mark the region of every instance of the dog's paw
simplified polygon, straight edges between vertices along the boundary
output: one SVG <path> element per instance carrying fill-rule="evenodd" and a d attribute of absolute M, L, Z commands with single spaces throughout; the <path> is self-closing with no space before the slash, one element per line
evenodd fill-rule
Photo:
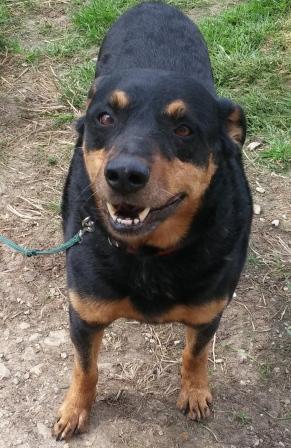
<path fill-rule="evenodd" d="M 75 434 L 79 434 L 85 432 L 89 424 L 90 408 L 86 408 L 81 406 L 76 403 L 70 402 L 65 401 L 61 407 L 58 414 L 59 417 L 53 428 L 52 432 L 57 441 L 68 440 Z"/>
<path fill-rule="evenodd" d="M 186 384 L 182 386 L 177 402 L 177 406 L 183 413 L 188 415 L 191 419 L 199 421 L 199 420 L 208 418 L 211 414 L 209 406 L 212 402 L 212 396 L 208 387 L 206 386 L 197 386 L 194 384 Z"/>

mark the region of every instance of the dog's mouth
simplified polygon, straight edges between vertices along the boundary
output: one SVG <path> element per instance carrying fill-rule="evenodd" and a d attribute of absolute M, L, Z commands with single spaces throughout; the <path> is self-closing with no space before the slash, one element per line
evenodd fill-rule
<path fill-rule="evenodd" d="M 122 234 L 129 234 L 136 235 L 140 233 L 147 233 L 151 231 L 159 224 L 171 215 L 176 209 L 186 196 L 183 192 L 173 197 L 163 206 L 156 208 L 151 208 L 149 207 L 143 208 L 123 202 L 118 204 L 113 204 L 107 201 L 106 203 L 110 224 L 114 230 Z"/>

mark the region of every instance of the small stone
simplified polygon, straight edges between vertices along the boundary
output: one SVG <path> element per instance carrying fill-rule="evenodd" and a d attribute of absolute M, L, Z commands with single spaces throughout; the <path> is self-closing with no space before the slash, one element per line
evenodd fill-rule
<path fill-rule="evenodd" d="M 29 337 L 29 341 L 32 342 L 36 340 L 40 337 L 40 333 L 35 333 L 33 334 Z"/>
<path fill-rule="evenodd" d="M 30 324 L 26 322 L 21 322 L 19 326 L 20 329 L 25 330 L 29 328 L 30 328 Z"/>
<path fill-rule="evenodd" d="M 161 429 L 159 431 L 158 429 L 158 433 L 160 436 L 164 435 L 164 433 Z"/>
<path fill-rule="evenodd" d="M 254 204 L 253 206 L 253 210 L 255 215 L 260 215 L 261 213 L 261 206 L 257 204 Z"/>
<path fill-rule="evenodd" d="M 0 380 L 5 379 L 7 379 L 11 377 L 11 373 L 9 369 L 2 363 L 0 363 Z"/>
<path fill-rule="evenodd" d="M 253 447 L 256 447 L 260 445 L 260 440 L 258 439 L 256 439 L 253 445 Z"/>
<path fill-rule="evenodd" d="M 30 347 L 30 346 L 26 348 L 22 355 L 22 359 L 25 360 L 29 361 L 34 360 L 35 360 L 35 353 L 32 347 Z"/>
<path fill-rule="evenodd" d="M 42 372 L 42 364 L 39 364 L 35 366 L 30 369 L 30 372 L 38 376 L 40 376 Z"/>
<path fill-rule="evenodd" d="M 23 338 L 18 337 L 15 341 L 17 345 L 18 344 L 19 344 L 23 342 Z"/>
<path fill-rule="evenodd" d="M 36 276 L 36 273 L 34 272 L 28 271 L 30 272 L 25 272 L 23 275 L 24 280 L 28 283 L 29 283 L 35 280 Z"/>
<path fill-rule="evenodd" d="M 12 380 L 15 385 L 18 385 L 19 383 L 19 379 L 15 377 L 16 378 L 12 378 L 14 379 Z"/>
<path fill-rule="evenodd" d="M 275 367 L 274 370 L 277 374 L 278 373 L 280 372 L 280 367 Z"/>
<path fill-rule="evenodd" d="M 68 356 L 66 352 L 62 352 L 64 353 L 60 353 L 62 354 L 60 355 L 62 359 L 66 359 Z"/>
<path fill-rule="evenodd" d="M 55 347 L 59 346 L 64 343 L 67 342 L 67 334 L 65 330 L 55 330 L 57 331 L 52 331 L 50 332 L 48 337 L 44 339 L 44 344 Z"/>
<path fill-rule="evenodd" d="M 261 187 L 256 187 L 256 191 L 262 194 L 266 193 L 265 192 L 265 189 Z"/>
<path fill-rule="evenodd" d="M 24 379 L 27 380 L 30 378 L 30 373 L 28 372 L 27 371 L 24 375 Z"/>
<path fill-rule="evenodd" d="M 238 355 L 240 364 L 241 363 L 245 363 L 247 360 L 247 355 L 245 351 L 246 350 L 241 349 L 239 350 L 238 351 Z"/>
<path fill-rule="evenodd" d="M 43 423 L 37 423 L 37 427 L 38 433 L 46 439 L 51 436 L 51 430 L 44 425 Z"/>
<path fill-rule="evenodd" d="M 237 293 L 235 292 L 234 291 L 232 298 L 235 299 L 237 297 Z"/>
<path fill-rule="evenodd" d="M 278 227 L 280 222 L 279 219 L 274 219 L 276 220 L 273 220 L 271 224 L 272 224 L 273 227 Z"/>
<path fill-rule="evenodd" d="M 278 444 L 278 446 L 283 447 L 285 447 L 285 444 L 284 443 L 280 441 Z"/>
<path fill-rule="evenodd" d="M 251 150 L 251 151 L 256 149 L 261 146 L 261 142 L 259 142 L 253 141 L 255 142 L 251 142 L 247 147 L 247 149 Z"/>

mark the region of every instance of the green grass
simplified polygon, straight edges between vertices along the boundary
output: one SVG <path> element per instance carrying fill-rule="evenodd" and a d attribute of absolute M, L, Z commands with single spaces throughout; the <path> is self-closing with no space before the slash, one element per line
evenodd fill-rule
<path fill-rule="evenodd" d="M 288 0 L 249 0 L 214 17 L 201 21 L 200 27 L 208 44 L 216 83 L 219 94 L 231 98 L 242 105 L 247 113 L 249 134 L 261 139 L 267 150 L 258 152 L 258 160 L 277 171 L 285 171 L 291 168 L 290 121 L 290 112 L 291 100 L 288 84 L 288 74 L 291 68 L 290 60 L 287 56 L 288 44 L 286 37 L 288 26 L 287 18 L 290 8 Z M 86 45 L 90 48 L 101 40 L 111 23 L 128 7 L 135 3 L 135 0 L 110 0 L 106 2 L 99 0 L 92 0 L 73 13 L 72 20 L 76 30 L 82 37 L 79 45 Z M 87 59 L 82 65 L 75 66 L 66 73 L 66 82 L 63 86 L 64 96 L 76 107 L 81 107 L 94 73 L 94 63 Z M 194 7 L 194 2 L 179 2 L 181 7 Z"/>
<path fill-rule="evenodd" d="M 74 119 L 74 114 L 70 112 L 60 112 L 62 113 L 58 113 L 53 116 L 53 126 L 57 128 L 63 126 L 63 125 L 72 123 Z"/>
<path fill-rule="evenodd" d="M 5 0 L 0 0 L 0 53 L 3 53 L 7 51 L 13 52 L 19 51 L 19 44 L 15 38 L 9 36 L 9 30 L 12 24 L 13 20 L 11 13 L 9 9 Z"/>
<path fill-rule="evenodd" d="M 228 97 L 241 104 L 246 112 L 248 120 L 248 137 L 262 140 L 265 150 L 254 153 L 258 162 L 267 165 L 270 169 L 283 172 L 291 169 L 290 118 L 291 96 L 289 92 L 291 63 L 290 47 L 291 43 L 290 35 L 291 23 L 289 0 L 248 0 L 226 10 L 217 16 L 203 19 L 199 24 L 209 48 L 216 84 L 220 95 Z M 88 89 L 94 77 L 95 63 L 92 59 L 96 53 L 106 31 L 122 12 L 140 1 L 136 0 L 71 0 L 69 11 L 71 25 L 57 39 L 53 39 L 52 25 L 42 24 L 41 31 L 44 36 L 48 33 L 48 45 L 25 52 L 26 62 L 36 64 L 45 57 L 61 63 L 64 68 L 59 73 L 62 95 L 66 102 L 77 108 L 83 108 Z M 166 3 L 175 5 L 187 11 L 197 6 L 210 5 L 212 0 L 170 0 Z M 5 7 L 5 0 L 0 0 L 0 26 L 11 19 L 11 8 Z M 0 50 L 2 35 L 0 32 Z M 32 5 L 31 1 L 25 3 Z"/>
<path fill-rule="evenodd" d="M 258 158 L 272 169 L 279 171 L 285 171 L 291 168 L 290 121 L 290 114 L 291 98 L 288 83 L 288 74 L 291 68 L 291 59 L 288 55 L 288 14 L 290 23 L 290 4 L 288 0 L 251 0 L 225 12 L 218 17 L 204 20 L 200 26 L 209 47 L 216 83 L 220 94 L 229 97 L 242 104 L 246 111 L 248 119 L 249 133 L 261 139 L 267 145 L 267 150 L 260 152 Z"/>
<path fill-rule="evenodd" d="M 77 108 L 83 108 L 85 100 L 89 87 L 92 82 L 94 78 L 94 74 L 95 68 L 96 63 L 91 60 L 88 60 L 82 64 L 77 64 L 67 70 L 63 72 L 60 82 L 61 83 L 62 93 L 63 99 Z"/>
<path fill-rule="evenodd" d="M 252 420 L 250 416 L 244 411 L 242 410 L 235 414 L 235 420 L 237 420 L 240 424 L 244 425 L 248 425 Z"/>

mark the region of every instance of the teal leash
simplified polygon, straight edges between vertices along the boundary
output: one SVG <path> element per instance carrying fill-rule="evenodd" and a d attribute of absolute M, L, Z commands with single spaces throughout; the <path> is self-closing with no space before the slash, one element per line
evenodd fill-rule
<path fill-rule="evenodd" d="M 94 222 L 89 218 L 91 217 L 86 217 L 82 222 L 82 227 L 77 234 L 76 234 L 70 239 L 64 243 L 57 246 L 53 248 L 45 249 L 37 249 L 27 248 L 23 246 L 17 244 L 11 240 L 7 238 L 0 234 L 0 242 L 16 252 L 28 257 L 36 256 L 41 255 L 48 255 L 57 254 L 63 252 L 82 241 L 83 237 L 86 232 L 90 232 L 90 233 L 94 231 Z"/>

